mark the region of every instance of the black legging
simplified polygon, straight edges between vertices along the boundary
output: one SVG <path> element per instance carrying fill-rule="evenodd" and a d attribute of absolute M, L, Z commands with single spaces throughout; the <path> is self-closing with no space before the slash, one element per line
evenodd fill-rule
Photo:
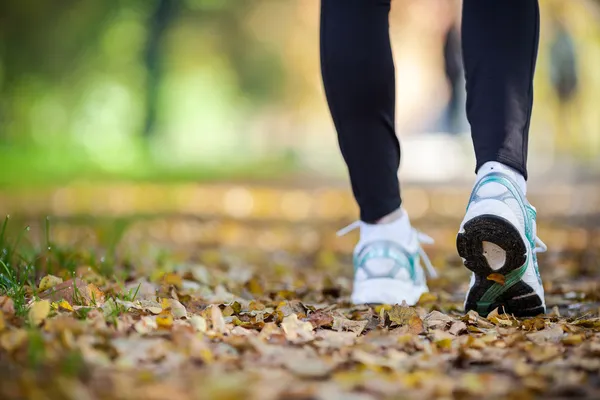
<path fill-rule="evenodd" d="M 340 149 L 348 167 L 353 192 L 361 211 L 361 219 L 366 222 L 374 222 L 399 207 L 401 202 L 397 171 L 400 159 L 400 149 L 395 130 L 395 73 L 389 34 L 390 0 L 321 0 L 321 62 L 325 92 L 338 135 Z M 463 58 L 466 78 L 467 110 L 477 162 L 476 171 L 487 161 L 497 161 L 516 169 L 527 178 L 526 164 L 529 125 L 533 98 L 532 85 L 539 38 L 539 9 L 537 0 L 463 0 L 462 32 Z"/>

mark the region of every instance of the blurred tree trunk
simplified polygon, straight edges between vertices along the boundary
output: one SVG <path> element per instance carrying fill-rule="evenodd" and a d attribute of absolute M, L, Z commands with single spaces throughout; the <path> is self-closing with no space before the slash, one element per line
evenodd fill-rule
<path fill-rule="evenodd" d="M 159 0 L 154 12 L 150 15 L 149 24 L 148 37 L 145 52 L 145 65 L 147 73 L 147 83 L 145 125 L 143 134 L 147 138 L 153 135 L 155 129 L 159 96 L 159 92 L 163 73 L 163 55 L 162 46 L 165 35 L 174 16 L 177 10 L 178 5 L 177 0 Z"/>

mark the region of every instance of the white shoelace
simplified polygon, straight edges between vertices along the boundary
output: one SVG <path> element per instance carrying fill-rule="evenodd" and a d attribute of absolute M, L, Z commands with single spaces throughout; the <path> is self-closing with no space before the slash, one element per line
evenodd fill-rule
<path fill-rule="evenodd" d="M 536 246 L 533 250 L 533 252 L 537 253 L 541 253 L 546 252 L 548 248 L 546 244 L 540 239 L 537 236 L 535 239 Z"/>
<path fill-rule="evenodd" d="M 419 243 L 418 252 L 425 266 L 427 271 L 431 278 L 437 278 L 438 274 L 435 268 L 432 264 L 428 256 L 420 244 L 434 244 L 434 239 L 424 233 L 420 232 L 413 228 L 413 232 L 417 235 L 417 239 Z M 356 229 L 361 227 L 364 222 L 358 220 L 353 222 L 347 226 L 341 229 L 337 232 L 337 236 L 343 236 Z"/>

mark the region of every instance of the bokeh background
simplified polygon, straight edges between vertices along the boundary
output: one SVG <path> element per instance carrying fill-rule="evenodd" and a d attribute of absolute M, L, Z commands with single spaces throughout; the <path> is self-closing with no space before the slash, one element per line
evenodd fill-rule
<path fill-rule="evenodd" d="M 62 184 L 76 179 L 103 180 L 115 178 L 158 179 L 166 176 L 199 179 L 236 172 L 251 173 L 253 169 L 275 174 L 291 169 L 344 179 L 345 170 L 338 151 L 320 80 L 318 38 L 319 0 L 264 0 L 248 1 L 188 0 L 74 1 L 50 2 L 6 0 L 0 6 L 0 185 Z M 459 22 L 460 2 L 444 0 L 394 0 L 391 23 L 398 78 L 398 131 L 406 146 L 403 170 L 408 178 L 419 175 L 419 159 L 431 165 L 426 177 L 447 179 L 449 172 L 435 164 L 438 143 L 456 142 L 461 165 L 452 170 L 452 176 L 472 175 L 472 156 L 464 114 L 459 39 L 454 29 Z M 542 1 L 542 33 L 535 87 L 536 101 L 532 124 L 532 174 L 559 165 L 561 170 L 583 164 L 585 169 L 597 169 L 600 150 L 600 71 L 600 2 L 590 0 Z"/>
<path fill-rule="evenodd" d="M 0 7 L 0 212 L 13 215 L 67 217 L 77 216 L 114 217 L 173 214 L 201 217 L 302 222 L 351 220 L 357 216 L 322 87 L 319 62 L 319 0 L 163 0 L 65 1 L 3 0 Z M 600 0 L 544 0 L 540 1 L 542 22 L 530 146 L 530 195 L 547 221 L 559 221 L 552 243 L 587 248 L 599 240 L 600 112 Z M 397 77 L 397 125 L 403 152 L 401 173 L 405 202 L 415 220 L 450 221 L 461 217 L 473 177 L 474 158 L 464 109 L 464 89 L 460 50 L 460 0 L 394 0 L 390 18 Z M 325 236 L 284 233 L 271 228 L 257 236 L 228 225 L 194 227 L 161 225 L 145 233 L 167 236 L 180 244 L 186 238 L 201 236 L 210 241 L 217 237 L 229 244 L 253 244 L 273 250 L 284 244 L 314 248 L 329 243 L 331 228 Z M 453 158 L 439 156 L 451 149 Z M 451 247 L 452 239 L 441 241 Z"/>

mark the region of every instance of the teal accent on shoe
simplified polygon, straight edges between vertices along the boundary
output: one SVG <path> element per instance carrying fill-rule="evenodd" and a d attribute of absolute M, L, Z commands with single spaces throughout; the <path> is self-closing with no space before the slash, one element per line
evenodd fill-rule
<path fill-rule="evenodd" d="M 483 186 L 488 183 L 498 183 L 507 188 L 507 189 L 517 201 L 521 209 L 524 219 L 525 231 L 525 235 L 530 245 L 530 251 L 533 257 L 533 262 L 535 270 L 539 283 L 542 284 L 541 277 L 538 266 L 536 255 L 534 251 L 535 245 L 535 238 L 533 230 L 533 222 L 536 218 L 537 214 L 535 210 L 525 202 L 526 200 L 517 185 L 513 180 L 501 173 L 490 173 L 480 180 L 473 189 L 467 208 L 471 205 L 471 203 L 478 200 L 477 191 Z M 478 313 L 486 313 L 490 305 L 501 295 L 519 281 L 525 273 L 530 259 L 529 251 L 526 255 L 525 263 L 505 276 L 506 280 L 504 285 L 495 283 L 488 289 L 477 303 Z"/>
<path fill-rule="evenodd" d="M 419 253 L 412 254 L 408 252 L 402 247 L 396 243 L 391 241 L 376 241 L 365 245 L 358 254 L 355 255 L 353 260 L 355 272 L 361 269 L 364 271 L 369 279 L 380 278 L 389 278 L 394 279 L 398 272 L 403 268 L 407 270 L 412 281 L 417 282 L 418 278 L 417 269 L 419 265 Z M 366 266 L 367 261 L 378 258 L 385 258 L 393 260 L 394 266 L 387 274 L 377 275 L 372 274 Z"/>

